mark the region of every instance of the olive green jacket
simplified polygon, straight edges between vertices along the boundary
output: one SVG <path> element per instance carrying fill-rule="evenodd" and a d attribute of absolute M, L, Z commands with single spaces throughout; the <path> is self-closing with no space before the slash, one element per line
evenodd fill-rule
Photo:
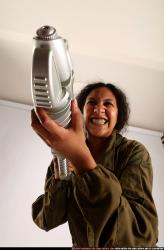
<path fill-rule="evenodd" d="M 79 175 L 73 173 L 65 180 L 54 180 L 53 164 L 50 165 L 48 169 L 45 184 L 45 193 L 38 197 L 36 201 L 32 204 L 32 217 L 35 223 L 42 229 L 47 231 L 56 227 L 68 221 L 70 232 L 72 236 L 73 245 L 76 247 L 155 247 L 158 236 L 158 223 L 157 214 L 152 195 L 152 180 L 153 178 L 151 160 L 148 152 L 142 144 L 134 140 L 128 140 L 119 134 L 114 132 L 109 139 L 109 145 L 101 157 L 95 169 L 83 173 Z"/>

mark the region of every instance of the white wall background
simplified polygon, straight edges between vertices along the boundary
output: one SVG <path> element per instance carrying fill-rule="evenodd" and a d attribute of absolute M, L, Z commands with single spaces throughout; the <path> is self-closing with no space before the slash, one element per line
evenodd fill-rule
<path fill-rule="evenodd" d="M 51 25 L 55 27 L 59 35 L 68 40 L 69 48 L 75 74 L 75 79 L 74 90 L 78 90 L 88 82 L 101 81 L 116 83 L 118 87 L 125 91 L 130 103 L 131 110 L 130 125 L 140 127 L 156 130 L 164 131 L 164 57 L 164 0 L 0 0 L 0 74 L 1 78 L 0 91 L 0 99 L 8 100 L 26 104 L 32 105 L 32 99 L 29 85 L 31 72 L 32 56 L 33 38 L 37 29 L 43 25 Z"/>
<path fill-rule="evenodd" d="M 61 226 L 48 232 L 43 231 L 36 226 L 32 220 L 31 213 L 31 205 L 39 195 L 43 192 L 45 176 L 48 166 L 51 160 L 51 155 L 50 150 L 35 133 L 32 129 L 30 123 L 31 123 L 30 112 L 31 108 L 32 107 L 11 102 L 7 102 L 0 100 L 0 186 L 0 247 L 21 247 L 72 247 L 71 239 L 67 224 Z M 162 194 L 164 189 L 164 184 L 163 180 L 164 172 L 164 148 L 161 143 L 161 139 L 162 133 L 143 129 L 139 129 L 134 127 L 129 127 L 126 136 L 141 141 L 148 149 L 152 158 L 154 173 L 154 181 L 153 194 L 159 216 L 159 239 L 158 246 L 164 246 L 164 241 L 163 237 L 164 229 L 164 217 L 163 213 L 164 207 L 164 198 Z"/>

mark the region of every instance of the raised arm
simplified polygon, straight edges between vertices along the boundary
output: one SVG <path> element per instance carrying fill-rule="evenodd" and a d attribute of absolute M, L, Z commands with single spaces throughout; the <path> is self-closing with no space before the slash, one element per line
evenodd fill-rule
<path fill-rule="evenodd" d="M 88 239 L 90 246 L 117 247 L 152 247 L 156 245 L 158 234 L 158 222 L 156 210 L 152 196 L 152 170 L 151 161 L 148 153 L 144 147 L 138 143 L 134 143 L 124 165 L 117 178 L 113 172 L 102 165 L 97 165 L 96 168 L 83 174 L 74 176 L 74 181 L 75 197 L 80 209 L 81 210 L 88 225 L 88 229 L 90 236 Z"/>

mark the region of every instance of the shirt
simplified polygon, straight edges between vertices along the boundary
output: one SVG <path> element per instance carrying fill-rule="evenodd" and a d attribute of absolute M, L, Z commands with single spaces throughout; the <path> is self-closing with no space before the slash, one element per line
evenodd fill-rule
<path fill-rule="evenodd" d="M 32 205 L 32 218 L 38 227 L 46 231 L 50 230 L 68 221 L 68 223 L 74 247 L 155 247 L 158 239 L 158 217 L 152 194 L 153 175 L 150 155 L 144 145 L 134 140 L 129 140 L 116 132 L 114 132 L 109 138 L 109 143 L 107 147 L 100 156 L 95 169 L 87 171 L 81 174 L 72 173 L 64 180 L 58 180 L 54 179 L 54 172 L 52 162 L 48 168 L 45 184 L 44 194 L 40 195 Z"/>

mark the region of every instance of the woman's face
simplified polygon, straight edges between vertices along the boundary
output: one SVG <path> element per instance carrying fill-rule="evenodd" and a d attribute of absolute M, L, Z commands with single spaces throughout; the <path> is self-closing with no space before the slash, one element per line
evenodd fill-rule
<path fill-rule="evenodd" d="M 90 135 L 101 138 L 105 138 L 111 135 L 115 126 L 117 122 L 118 111 L 116 99 L 112 92 L 107 88 L 105 87 L 101 87 L 94 90 L 92 90 L 86 99 L 83 111 L 85 126 L 89 134 Z"/>

